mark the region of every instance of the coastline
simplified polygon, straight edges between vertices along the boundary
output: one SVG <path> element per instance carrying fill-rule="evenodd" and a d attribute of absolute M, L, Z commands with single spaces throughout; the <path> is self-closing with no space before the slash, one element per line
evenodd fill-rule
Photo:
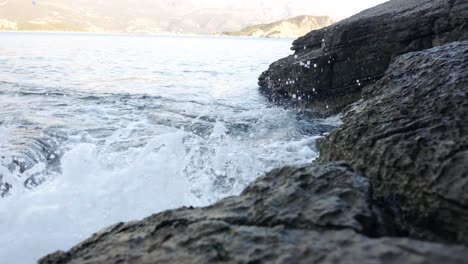
<path fill-rule="evenodd" d="M 190 34 L 161 33 L 139 33 L 105 32 L 106 31 L 100 32 L 74 31 L 45 31 L 37 30 L 33 31 L 21 30 L 22 31 L 14 30 L 0 30 L 0 34 L 3 33 L 30 33 L 61 34 L 78 34 L 87 35 L 122 36 L 138 36 L 161 37 L 189 37 L 220 38 L 226 38 L 249 39 L 263 39 L 276 40 L 274 39 L 283 40 L 288 40 L 292 41 L 296 38 L 271 38 L 265 37 L 243 36 L 230 36 L 219 34 L 206 35 Z"/>

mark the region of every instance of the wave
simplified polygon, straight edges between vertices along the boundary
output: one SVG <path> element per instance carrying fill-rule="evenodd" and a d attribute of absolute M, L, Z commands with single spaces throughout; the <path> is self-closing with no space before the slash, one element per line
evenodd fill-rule
<path fill-rule="evenodd" d="M 55 176 L 36 188 L 21 192 L 14 192 L 6 199 L 0 200 L 0 229 L 3 241 L 10 241 L 0 248 L 0 257 L 5 260 L 28 252 L 27 259 L 31 261 L 53 249 L 65 249 L 102 228 L 115 222 L 139 219 L 153 213 L 182 206 L 204 206 L 224 197 L 240 193 L 249 183 L 267 170 L 282 164 L 301 164 L 309 161 L 317 155 L 312 148 L 315 138 L 292 140 L 288 141 L 260 140 L 253 135 L 234 136 L 223 122 L 215 122 L 208 137 L 201 137 L 193 133 L 174 128 L 166 133 L 154 137 L 142 146 L 116 150 L 113 145 L 119 142 L 124 131 L 116 131 L 104 144 L 78 143 L 68 147 L 67 151 L 59 158 L 60 170 Z M 41 148 L 48 154 L 54 147 L 46 145 L 53 148 Z M 42 243 L 38 243 L 42 236 Z"/>

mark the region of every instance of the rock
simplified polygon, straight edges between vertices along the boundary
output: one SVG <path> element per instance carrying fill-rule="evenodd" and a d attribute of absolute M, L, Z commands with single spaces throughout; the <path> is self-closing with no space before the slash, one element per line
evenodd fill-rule
<path fill-rule="evenodd" d="M 290 102 L 291 97 L 299 106 L 310 110 L 315 113 L 326 116 L 338 113 L 346 106 L 360 99 L 362 88 L 374 82 L 382 77 L 393 57 L 409 52 L 422 50 L 441 45 L 454 41 L 468 40 L 468 0 L 393 0 L 372 8 L 334 25 L 320 30 L 314 31 L 294 41 L 292 49 L 295 54 L 274 63 L 259 78 L 259 85 L 261 89 L 271 100 L 279 102 L 283 101 Z"/>
<path fill-rule="evenodd" d="M 388 233 L 382 212 L 370 202 L 368 195 L 368 179 L 355 173 L 345 163 L 335 163 L 321 166 L 313 165 L 298 167 L 288 167 L 275 170 L 251 184 L 240 196 L 227 198 L 209 207 L 196 209 L 186 208 L 164 212 L 136 222 L 118 224 L 96 234 L 67 252 L 57 252 L 41 259 L 40 263 L 207 263 L 217 262 L 238 263 L 259 263 L 263 262 L 286 263 L 383 263 L 466 263 L 468 252 L 466 248 L 459 246 L 449 246 L 400 238 L 369 238 Z"/>
<path fill-rule="evenodd" d="M 318 149 L 321 153 L 320 161 L 325 162 L 343 160 L 349 162 L 354 169 L 370 178 L 373 199 L 377 201 L 392 214 L 400 228 L 406 230 L 411 237 L 468 244 L 468 44 L 468 40 L 405 55 L 396 58 L 382 79 L 376 83 L 365 88 L 363 92 L 363 99 L 350 107 L 343 117 L 344 124 L 326 139 L 318 143 Z"/>

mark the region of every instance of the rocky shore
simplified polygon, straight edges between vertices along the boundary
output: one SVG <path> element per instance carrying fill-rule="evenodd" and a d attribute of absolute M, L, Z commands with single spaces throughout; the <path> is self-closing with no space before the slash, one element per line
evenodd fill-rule
<path fill-rule="evenodd" d="M 468 39 L 467 19 L 468 7 L 468 2 L 464 0 L 393 0 L 363 12 L 329 27 L 309 33 L 293 42 L 292 50 L 296 53 L 274 63 L 259 77 L 259 84 L 263 92 L 272 100 L 279 102 L 289 102 L 291 98 L 299 105 L 314 112 L 325 116 L 341 112 L 344 107 L 360 98 L 362 89 L 366 86 L 382 78 L 390 63 L 396 56 L 410 52 L 422 50 L 459 40 Z"/>
<path fill-rule="evenodd" d="M 468 2 L 464 0 L 393 0 L 325 29 L 312 32 L 294 42 L 295 55 L 276 62 L 259 79 L 263 92 L 275 100 L 295 99 L 303 107 L 320 116 L 343 112 L 343 125 L 318 143 L 319 160 L 305 166 L 279 168 L 256 180 L 239 196 L 226 198 L 211 206 L 203 208 L 182 208 L 157 214 L 140 221 L 117 224 L 100 232 L 66 252 L 57 252 L 43 258 L 40 263 L 277 263 L 468 263 Z"/>

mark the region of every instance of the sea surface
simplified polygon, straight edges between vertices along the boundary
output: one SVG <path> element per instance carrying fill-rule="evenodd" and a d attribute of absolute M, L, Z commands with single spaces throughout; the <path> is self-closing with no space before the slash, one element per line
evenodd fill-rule
<path fill-rule="evenodd" d="M 163 210 L 184 206 L 201 206 L 210 204 L 224 197 L 239 194 L 248 184 L 268 170 L 285 165 L 308 163 L 316 157 L 315 140 L 338 124 L 338 119 L 310 119 L 294 109 L 285 109 L 272 105 L 258 92 L 257 77 L 273 61 L 290 53 L 291 40 L 207 37 L 182 37 L 30 33 L 0 33 L 0 263 L 33 263 L 40 257 L 57 250 L 66 250 L 95 232 L 116 222 L 140 219 Z"/>

